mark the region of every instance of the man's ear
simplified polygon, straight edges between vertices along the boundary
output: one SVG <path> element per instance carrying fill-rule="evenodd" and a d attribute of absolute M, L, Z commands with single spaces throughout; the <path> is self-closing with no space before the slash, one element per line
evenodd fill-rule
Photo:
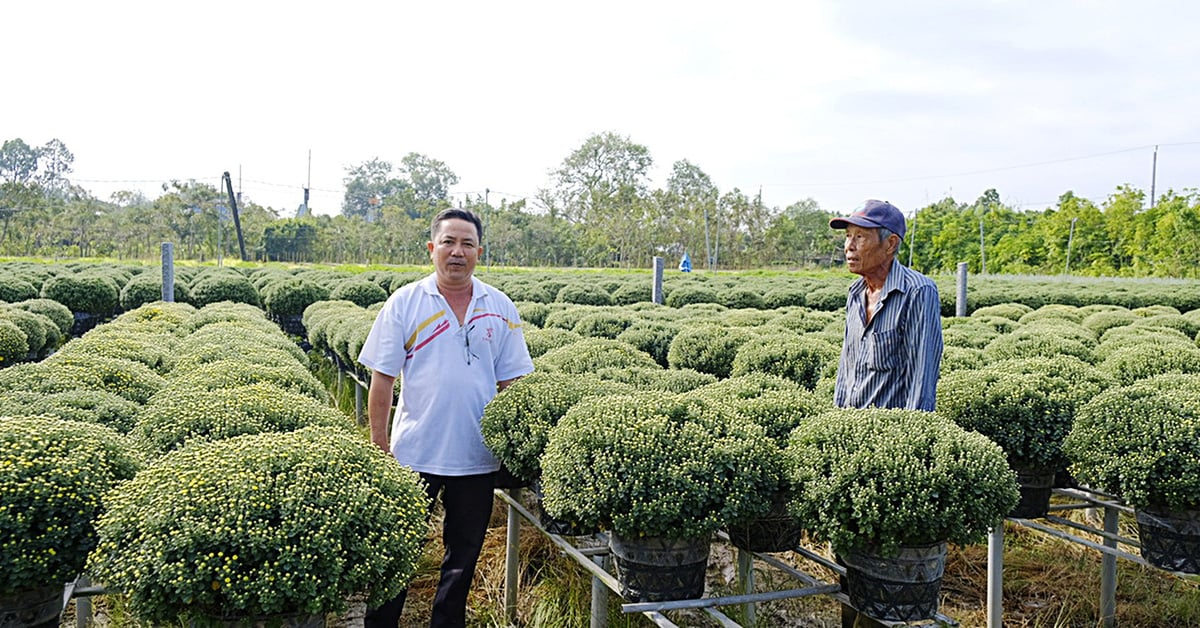
<path fill-rule="evenodd" d="M 889 242 L 891 243 L 892 247 L 891 251 L 892 255 L 898 254 L 899 248 L 902 240 L 898 234 L 893 233 L 889 237 Z"/>

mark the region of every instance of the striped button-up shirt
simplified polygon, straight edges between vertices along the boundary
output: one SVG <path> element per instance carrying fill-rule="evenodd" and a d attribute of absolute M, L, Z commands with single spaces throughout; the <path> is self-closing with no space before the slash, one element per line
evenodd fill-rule
<path fill-rule="evenodd" d="M 840 407 L 868 407 L 934 410 L 936 387 L 943 348 L 939 295 L 933 281 L 893 260 L 874 317 L 867 323 L 866 281 L 861 278 L 850 287 L 847 300 L 847 321 L 835 388 L 835 404 Z"/>

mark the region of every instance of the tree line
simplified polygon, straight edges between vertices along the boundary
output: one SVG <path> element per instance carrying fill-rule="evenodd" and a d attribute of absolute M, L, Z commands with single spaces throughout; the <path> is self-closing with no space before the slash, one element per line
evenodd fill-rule
<path fill-rule="evenodd" d="M 551 171 L 550 183 L 532 198 L 494 204 L 484 195 L 469 195 L 458 203 L 479 213 L 485 221 L 485 262 L 499 265 L 646 268 L 657 255 L 675 266 L 686 252 L 697 269 L 810 268 L 837 266 L 841 261 L 841 234 L 827 227 L 832 213 L 809 197 L 781 208 L 764 205 L 760 197 L 738 189 L 720 190 L 699 166 L 683 159 L 674 163 L 664 187 L 652 187 L 649 174 L 654 162 L 649 149 L 613 132 L 592 135 Z M 1120 185 L 1104 202 L 1096 203 L 1065 191 L 1054 206 L 1035 212 L 1007 206 L 993 189 L 968 204 L 948 197 L 917 210 L 910 217 L 909 235 L 900 260 L 928 273 L 952 272 L 959 262 L 967 262 L 972 272 L 996 273 L 1200 277 L 1200 195 L 1194 190 L 1166 193 L 1150 207 L 1142 190 Z M 175 242 L 177 257 L 201 260 L 238 256 L 238 245 L 222 188 L 198 181 L 169 181 L 155 200 L 136 192 L 119 192 L 102 201 L 68 179 L 74 157 L 59 139 L 37 148 L 15 138 L 0 146 L 0 256 L 155 258 L 163 241 Z M 425 264 L 429 219 L 451 203 L 450 190 L 459 180 L 447 163 L 411 152 L 396 164 L 376 158 L 347 169 L 341 214 L 281 218 L 281 211 L 248 201 L 238 210 L 248 256 L 261 261 L 381 264 Z"/>

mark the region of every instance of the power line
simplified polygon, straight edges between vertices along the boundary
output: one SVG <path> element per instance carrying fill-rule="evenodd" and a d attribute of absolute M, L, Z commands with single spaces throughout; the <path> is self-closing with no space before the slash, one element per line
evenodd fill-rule
<path fill-rule="evenodd" d="M 775 187 L 823 186 L 866 185 L 890 183 L 898 183 L 984 174 L 1072 162 L 1155 148 L 1165 146 L 1181 146 L 1200 145 L 1200 141 L 1189 141 L 1160 144 L 1153 144 L 1116 150 L 1100 153 L 1015 165 L 961 172 L 952 174 L 924 175 L 911 177 L 857 181 L 829 182 L 769 183 L 764 185 Z"/>

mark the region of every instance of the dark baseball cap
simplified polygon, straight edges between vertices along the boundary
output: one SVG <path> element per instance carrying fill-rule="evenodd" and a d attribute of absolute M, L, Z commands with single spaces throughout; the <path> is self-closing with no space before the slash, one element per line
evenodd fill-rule
<path fill-rule="evenodd" d="M 847 217 L 837 217 L 830 220 L 829 224 L 832 229 L 845 229 L 851 224 L 866 228 L 884 228 L 896 234 L 903 240 L 906 229 L 905 219 L 901 211 L 887 201 L 869 199 L 858 207 Z"/>

